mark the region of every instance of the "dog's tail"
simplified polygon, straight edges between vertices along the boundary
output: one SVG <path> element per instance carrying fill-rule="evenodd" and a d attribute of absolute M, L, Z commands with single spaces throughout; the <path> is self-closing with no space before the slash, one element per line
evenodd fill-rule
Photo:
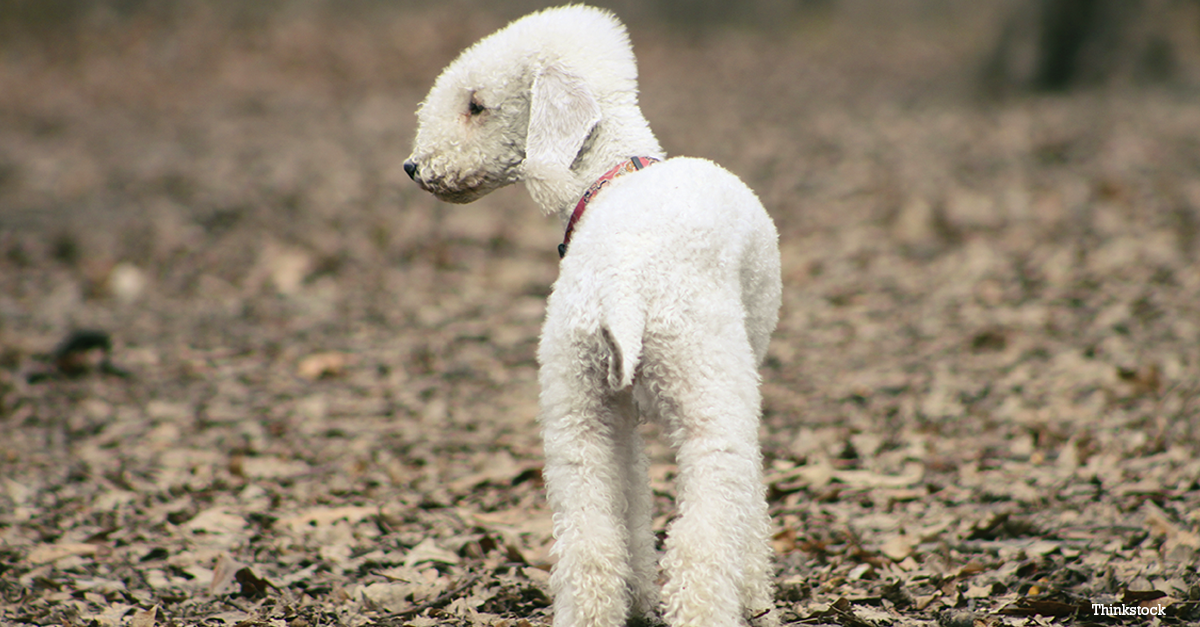
<path fill-rule="evenodd" d="M 645 308 L 638 298 L 620 298 L 611 300 L 603 306 L 603 317 L 600 332 L 609 353 L 608 384 L 613 391 L 622 390 L 632 385 L 641 356 L 646 317 Z"/>

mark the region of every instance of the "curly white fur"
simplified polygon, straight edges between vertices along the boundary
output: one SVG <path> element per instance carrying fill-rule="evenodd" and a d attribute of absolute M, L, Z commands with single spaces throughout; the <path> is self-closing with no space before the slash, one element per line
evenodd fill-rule
<path fill-rule="evenodd" d="M 578 224 L 549 301 L 538 354 L 546 483 L 554 517 L 557 563 L 551 578 L 557 627 L 617 627 L 632 619 L 654 619 L 659 611 L 672 627 L 719 627 L 775 623 L 770 576 L 769 522 L 757 439 L 760 405 L 758 370 L 777 320 L 781 291 L 776 230 L 755 195 L 735 176 L 705 159 L 674 158 L 615 179 L 598 194 Z M 583 191 L 607 170 L 632 156 L 665 157 L 637 104 L 636 65 L 624 27 L 610 13 L 581 5 L 530 14 L 474 45 L 444 70 L 421 107 L 414 152 L 404 167 L 423 188 L 450 202 L 470 202 L 501 186 L 522 180 L 543 210 L 559 214 L 564 224 Z M 677 449 L 679 515 L 670 528 L 661 565 L 666 577 L 660 601 L 647 462 L 636 427 L 642 418 L 662 421 Z"/>

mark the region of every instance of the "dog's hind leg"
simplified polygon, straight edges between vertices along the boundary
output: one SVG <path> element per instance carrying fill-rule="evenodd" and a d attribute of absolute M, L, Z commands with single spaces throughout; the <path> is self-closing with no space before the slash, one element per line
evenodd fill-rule
<path fill-rule="evenodd" d="M 669 530 L 663 564 L 667 580 L 663 592 L 666 622 L 673 627 L 737 627 L 762 614 L 769 624 L 771 606 L 769 523 L 758 442 L 759 397 L 753 351 L 739 324 L 723 325 L 725 333 L 703 334 L 669 343 L 669 347 L 685 346 L 680 353 L 661 361 L 671 365 L 645 368 L 658 376 L 652 386 L 657 388 L 667 425 L 677 446 L 679 514 Z"/>
<path fill-rule="evenodd" d="M 633 547 L 628 522 L 632 510 L 641 510 L 639 493 L 629 494 L 630 457 L 637 440 L 628 402 L 629 391 L 614 395 L 608 383 L 607 361 L 599 337 L 570 340 L 547 336 L 555 331 L 545 331 L 541 353 L 541 417 L 545 454 L 544 476 L 549 501 L 554 513 L 555 553 L 558 559 L 551 576 L 556 627 L 624 627 L 634 600 L 633 590 L 642 573 L 636 573 L 630 559 Z"/>
<path fill-rule="evenodd" d="M 645 621 L 657 619 L 659 599 L 656 583 L 657 577 L 657 552 L 652 528 L 653 506 L 652 494 L 648 479 L 649 460 L 646 455 L 641 437 L 637 429 L 639 418 L 630 393 L 626 392 L 620 395 L 620 404 L 627 423 L 617 434 L 617 443 L 624 480 L 627 503 L 625 514 L 625 522 L 628 533 L 628 546 L 630 567 L 631 619 Z"/>

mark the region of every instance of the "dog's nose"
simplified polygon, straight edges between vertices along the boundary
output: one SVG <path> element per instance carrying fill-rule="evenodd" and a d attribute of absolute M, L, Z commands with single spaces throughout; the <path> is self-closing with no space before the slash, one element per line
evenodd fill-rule
<path fill-rule="evenodd" d="M 418 168 L 417 164 L 411 160 L 406 160 L 403 165 L 404 170 L 409 177 L 415 180 L 415 178 Z"/>

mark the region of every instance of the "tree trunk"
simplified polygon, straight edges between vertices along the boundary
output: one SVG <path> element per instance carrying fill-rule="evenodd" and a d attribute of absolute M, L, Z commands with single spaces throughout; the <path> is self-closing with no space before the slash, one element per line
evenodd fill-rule
<path fill-rule="evenodd" d="M 1196 0 L 1022 0 L 1004 24 L 996 45 L 985 66 L 984 79 L 989 91 L 1000 94 L 1018 91 L 1053 92 L 1123 80 L 1138 83 L 1164 82 L 1178 77 L 1180 50 L 1194 47 L 1200 33 Z"/>

